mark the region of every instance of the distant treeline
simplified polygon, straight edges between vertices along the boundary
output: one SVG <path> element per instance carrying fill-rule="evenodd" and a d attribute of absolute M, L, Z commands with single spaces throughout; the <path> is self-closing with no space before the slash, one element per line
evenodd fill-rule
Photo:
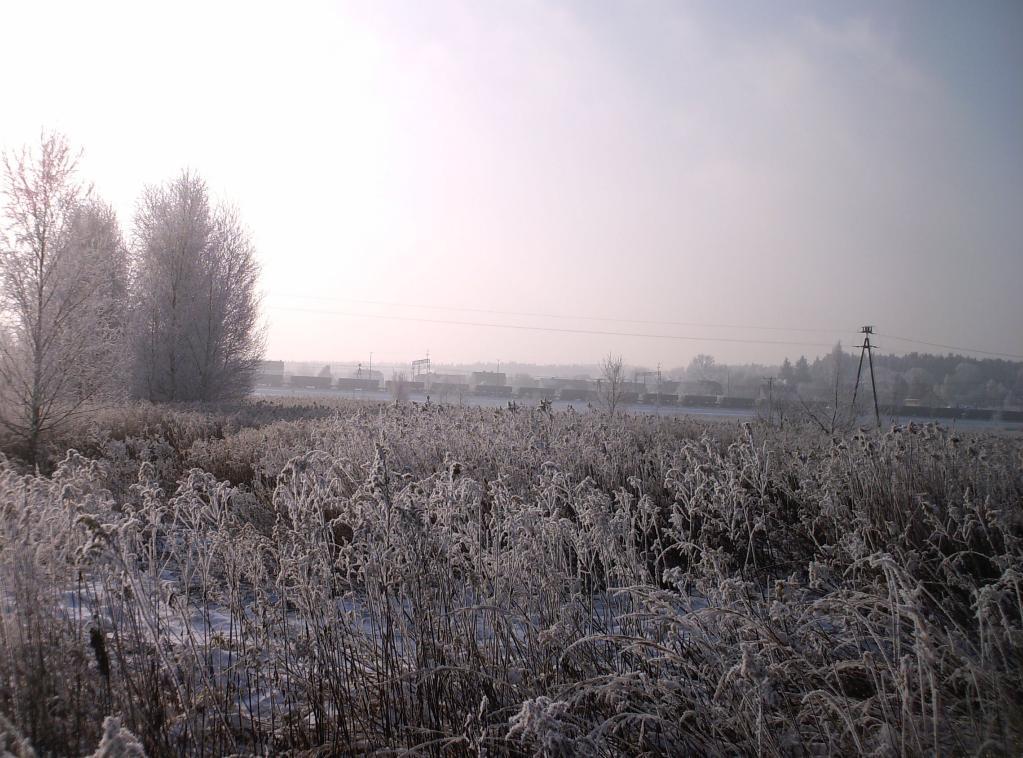
<path fill-rule="evenodd" d="M 897 405 L 915 402 L 922 405 L 1000 408 L 1023 406 L 1023 363 L 1000 359 L 979 359 L 955 354 L 937 355 L 913 352 L 905 355 L 874 355 L 874 364 L 878 395 L 881 402 Z M 839 345 L 829 355 L 808 362 L 803 356 L 793 362 L 786 358 L 776 374 L 784 386 L 791 388 L 802 396 L 814 398 L 828 397 L 837 385 L 844 389 L 855 382 L 859 356 L 842 352 Z M 864 365 L 864 378 L 869 381 Z"/>

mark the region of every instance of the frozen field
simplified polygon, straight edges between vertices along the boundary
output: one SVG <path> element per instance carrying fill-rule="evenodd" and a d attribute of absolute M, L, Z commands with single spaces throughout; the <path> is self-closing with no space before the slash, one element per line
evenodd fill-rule
<path fill-rule="evenodd" d="M 74 449 L 39 475 L 0 461 L 0 704 L 9 727 L 43 753 L 81 755 L 100 742 L 105 718 L 113 715 L 153 755 L 353 753 L 548 755 L 806 754 L 1016 752 L 1023 742 L 1017 693 L 1023 691 L 1019 567 L 1022 563 L 1023 443 L 1018 436 L 922 425 L 831 435 L 791 423 L 781 430 L 756 420 L 566 412 L 558 410 L 379 404 L 342 400 L 329 406 L 290 401 L 245 403 L 205 413 L 140 406 L 113 411 L 63 442 Z"/>

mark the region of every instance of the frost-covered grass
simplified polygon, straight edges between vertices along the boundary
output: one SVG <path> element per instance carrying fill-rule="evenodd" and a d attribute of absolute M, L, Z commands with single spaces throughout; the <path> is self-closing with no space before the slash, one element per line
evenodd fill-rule
<path fill-rule="evenodd" d="M 104 739 L 136 737 L 151 755 L 318 750 L 329 753 L 498 754 L 1018 754 L 1023 747 L 1023 440 L 1006 436 L 960 435 L 931 425 L 832 439 L 816 431 L 650 417 L 343 403 L 330 408 L 264 404 L 208 412 L 156 409 L 115 411 L 63 442 L 74 447 L 46 476 L 26 473 L 11 461 L 0 467 L 0 737 L 43 753 L 86 754 Z"/>

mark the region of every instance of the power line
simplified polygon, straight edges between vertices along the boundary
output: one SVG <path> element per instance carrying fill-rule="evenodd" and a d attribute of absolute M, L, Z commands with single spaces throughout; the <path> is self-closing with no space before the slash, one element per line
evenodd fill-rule
<path fill-rule="evenodd" d="M 932 342 L 918 339 L 887 334 L 876 333 L 877 336 L 887 339 L 892 339 L 903 342 L 956 351 L 1008 358 L 1019 360 L 1023 360 L 1023 355 L 977 349 Z"/>
<path fill-rule="evenodd" d="M 831 347 L 830 343 L 742 338 L 690 336 L 668 334 L 628 332 L 557 327 L 548 327 L 498 323 L 427 318 L 378 314 L 369 314 L 285 306 L 268 306 L 273 309 L 279 310 L 363 318 L 438 324 L 560 333 L 659 339 L 704 342 L 785 345 L 821 347 Z"/>
<path fill-rule="evenodd" d="M 789 340 L 774 340 L 692 336 L 535 326 L 377 314 L 366 314 L 286 306 L 268 306 L 274 309 L 353 317 L 521 330 L 678 340 L 729 343 L 786 345 L 816 347 L 833 347 L 830 343 Z M 743 329 L 765 331 L 840 334 L 848 330 L 801 327 L 797 328 L 753 325 L 631 319 L 583 315 L 573 316 L 561 314 L 418 304 L 310 295 L 282 294 L 281 297 L 355 303 L 386 306 L 513 316 L 641 324 L 645 325 Z M 902 336 L 874 332 L 877 337 L 936 348 L 1018 360 L 1023 360 L 1023 355 L 952 345 Z"/>
<path fill-rule="evenodd" d="M 839 334 L 851 331 L 847 329 L 827 329 L 800 327 L 785 327 L 743 324 L 724 324 L 716 323 L 633 319 L 584 315 L 572 315 L 538 312 L 529 312 L 422 304 L 418 304 L 312 295 L 279 293 L 278 297 L 315 300 L 325 300 L 339 302 L 446 311 L 456 311 L 485 314 L 528 317 L 625 323 L 649 325 L 712 328 L 745 329 L 763 331 Z"/>

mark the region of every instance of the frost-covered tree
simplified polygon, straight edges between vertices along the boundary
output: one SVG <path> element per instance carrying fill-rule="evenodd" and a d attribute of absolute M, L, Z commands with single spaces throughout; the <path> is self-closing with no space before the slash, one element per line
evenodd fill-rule
<path fill-rule="evenodd" d="M 785 384 L 793 384 L 795 377 L 795 371 L 792 364 L 788 358 L 786 357 L 781 365 L 779 372 L 779 377 Z"/>
<path fill-rule="evenodd" d="M 811 381 L 811 376 L 809 364 L 805 356 L 800 356 L 795 365 L 794 370 L 794 381 L 797 383 L 807 383 Z"/>
<path fill-rule="evenodd" d="M 186 171 L 170 183 L 145 189 L 135 218 L 136 275 L 132 325 L 134 394 L 153 401 L 199 400 L 208 401 L 242 397 L 251 389 L 255 369 L 263 351 L 263 334 L 259 323 L 258 266 L 251 241 L 234 208 L 212 206 L 205 183 L 197 176 Z"/>
<path fill-rule="evenodd" d="M 609 414 L 613 416 L 621 403 L 624 393 L 625 372 L 622 357 L 609 354 L 604 360 L 601 365 L 600 399 Z"/>
<path fill-rule="evenodd" d="M 90 408 L 119 389 L 118 372 L 114 367 L 122 339 L 127 272 L 126 256 L 116 218 L 110 208 L 92 197 L 91 190 L 77 182 L 77 156 L 61 134 L 42 134 L 39 146 L 3 154 L 3 234 L 0 256 L 2 335 L 0 342 L 0 421 L 25 444 L 29 460 L 35 460 L 43 434 Z"/>

